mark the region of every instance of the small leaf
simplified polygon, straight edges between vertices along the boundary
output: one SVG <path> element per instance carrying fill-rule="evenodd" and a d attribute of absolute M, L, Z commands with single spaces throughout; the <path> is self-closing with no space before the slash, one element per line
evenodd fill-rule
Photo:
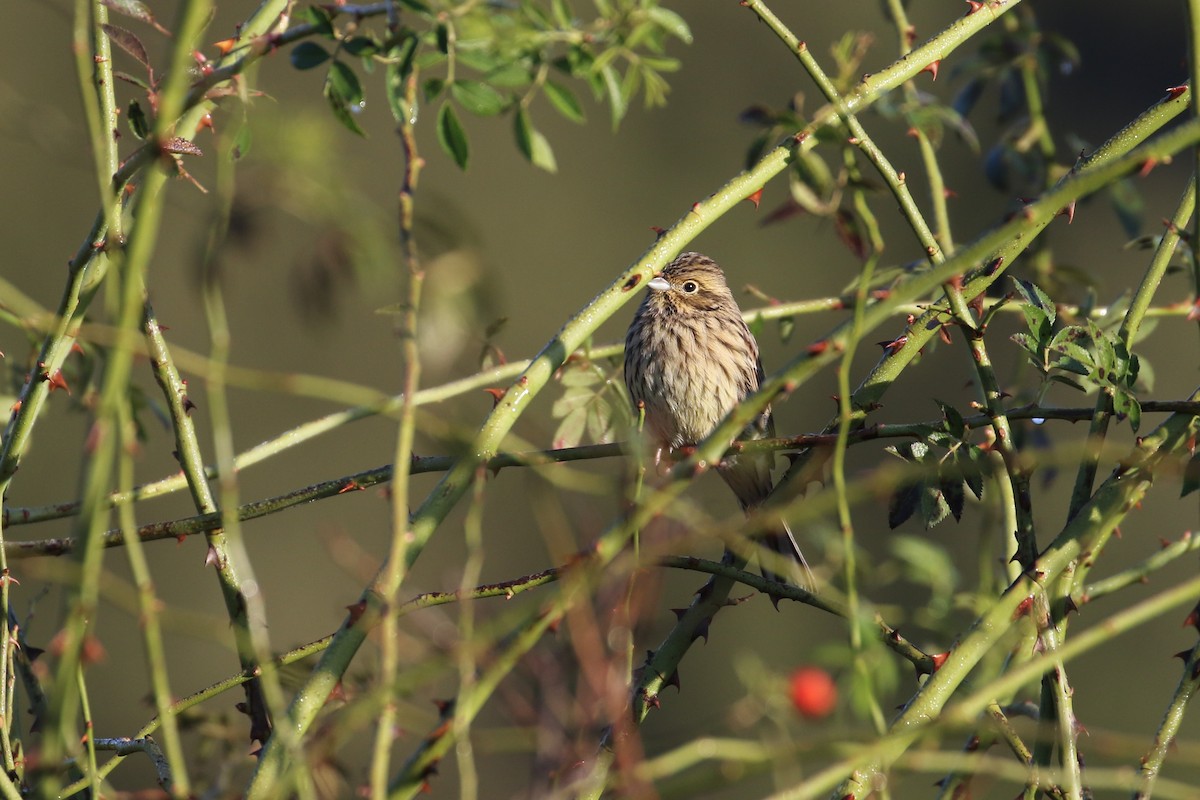
<path fill-rule="evenodd" d="M 150 25 L 163 34 L 169 36 L 170 32 L 161 26 L 156 20 L 153 14 L 145 4 L 136 0 L 101 0 L 101 4 L 116 12 L 135 19 Z"/>
<path fill-rule="evenodd" d="M 437 138 L 442 148 L 455 162 L 462 169 L 466 169 L 469 158 L 469 149 L 466 135 L 451 105 L 446 102 L 440 107 L 437 120 Z"/>
<path fill-rule="evenodd" d="M 330 55 L 321 45 L 311 41 L 305 41 L 294 47 L 290 53 L 289 58 L 293 67 L 298 70 L 312 69 L 330 59 Z"/>
<path fill-rule="evenodd" d="M 343 63 L 335 60 L 331 65 L 323 88 L 323 92 L 336 118 L 349 130 L 361 136 L 366 136 L 354 116 L 354 112 L 360 109 L 363 98 L 361 85 L 353 71 Z"/>
<path fill-rule="evenodd" d="M 306 6 L 295 13 L 295 21 L 300 24 L 307 24 L 313 26 L 316 32 L 327 37 L 333 38 L 332 13 L 325 8 L 316 6 Z"/>
<path fill-rule="evenodd" d="M 232 159 L 236 161 L 249 153 L 252 145 L 252 131 L 251 127 L 248 123 L 244 122 L 235 136 L 234 140 L 230 153 Z"/>
<path fill-rule="evenodd" d="M 1200 451 L 1190 458 L 1184 470 L 1180 497 L 1184 497 L 1200 488 Z"/>
<path fill-rule="evenodd" d="M 957 450 L 955 457 L 957 465 L 965 483 L 978 500 L 982 500 L 984 490 L 983 471 L 986 465 L 986 457 L 982 450 L 974 445 L 968 445 Z"/>
<path fill-rule="evenodd" d="M 558 449 L 577 446 L 581 441 L 587 425 L 588 412 L 586 407 L 580 407 L 563 418 L 553 437 L 553 448 Z"/>
<path fill-rule="evenodd" d="M 369 36 L 360 36 L 351 37 L 342 43 L 342 49 L 354 56 L 363 57 L 367 57 L 372 56 L 379 52 L 380 47 L 379 43 Z"/>
<path fill-rule="evenodd" d="M 351 68 L 339 61 L 334 61 L 331 65 L 328 80 L 337 94 L 347 105 L 356 106 L 362 103 L 364 97 L 363 90 L 358 78 Z"/>
<path fill-rule="evenodd" d="M 552 173 L 557 172 L 557 165 L 551 148 L 548 141 L 541 133 L 534 128 L 527 112 L 522 108 L 518 108 L 514 121 L 514 131 L 519 149 L 531 163 L 540 168 Z"/>
<path fill-rule="evenodd" d="M 949 476 L 940 480 L 939 487 L 943 498 L 950 512 L 956 520 L 960 522 L 965 503 L 965 494 L 962 480 L 956 476 Z"/>
<path fill-rule="evenodd" d="M 543 93 L 552 106 L 563 116 L 572 122 L 583 123 L 585 119 L 583 109 L 575 95 L 568 88 L 548 79 L 543 85 Z"/>
<path fill-rule="evenodd" d="M 445 80 L 438 77 L 426 78 L 422 85 L 422 91 L 426 104 L 437 98 L 442 92 L 445 87 Z"/>
<path fill-rule="evenodd" d="M 654 6 L 647 9 L 647 15 L 663 30 L 687 44 L 691 44 L 694 40 L 687 22 L 677 13 L 661 6 Z"/>
<path fill-rule="evenodd" d="M 889 528 L 895 529 L 910 518 L 916 510 L 921 501 L 922 487 L 918 484 L 911 484 L 897 488 L 889 500 L 888 519 Z"/>
<path fill-rule="evenodd" d="M 417 120 L 417 108 L 409 106 L 406 94 L 406 83 L 412 69 L 412 64 L 417 45 L 416 36 L 408 36 L 404 40 L 390 48 L 387 55 L 387 63 L 385 73 L 385 85 L 389 108 L 395 120 L 400 123 L 415 124 Z"/>
<path fill-rule="evenodd" d="M 564 369 L 559 376 L 559 382 L 564 386 L 570 387 L 593 386 L 602 381 L 603 377 L 596 368 L 589 366 L 583 366 L 579 368 Z"/>
<path fill-rule="evenodd" d="M 1025 300 L 1028 305 L 1041 311 L 1049 322 L 1053 322 L 1056 317 L 1056 308 L 1053 302 L 1045 292 L 1031 282 L 1016 277 L 1012 277 L 1014 284 Z"/>
<path fill-rule="evenodd" d="M 605 92 L 608 96 L 612 115 L 613 129 L 616 130 L 628 109 L 627 99 L 622 95 L 620 78 L 611 63 L 606 63 L 600 70 Z"/>
<path fill-rule="evenodd" d="M 1141 416 L 1140 404 L 1132 394 L 1122 390 L 1117 390 L 1112 393 L 1114 412 L 1123 417 L 1128 417 L 1132 430 L 1136 433 L 1140 426 Z"/>
<path fill-rule="evenodd" d="M 139 139 L 144 140 L 151 130 L 151 126 L 139 103 L 135 100 L 130 102 L 127 114 L 128 123 L 135 136 Z"/>
<path fill-rule="evenodd" d="M 459 80 L 450 85 L 451 95 L 467 110 L 479 116 L 490 116 L 500 113 L 507 104 L 506 98 L 491 86 L 483 82 L 468 80 Z"/>
<path fill-rule="evenodd" d="M 150 62 L 146 49 L 138 37 L 131 32 L 118 26 L 102 23 L 101 28 L 111 41 L 148 69 L 150 69 Z"/>
<path fill-rule="evenodd" d="M 791 339 L 794 333 L 795 327 L 795 321 L 794 317 L 783 317 L 779 319 L 779 329 L 780 339 L 782 343 L 787 344 Z"/>
<path fill-rule="evenodd" d="M 954 437 L 961 440 L 964 437 L 966 429 L 965 422 L 961 414 L 952 406 L 939 400 L 934 399 L 939 407 L 944 418 L 946 431 Z"/>
<path fill-rule="evenodd" d="M 923 521 L 926 529 L 931 529 L 947 518 L 950 514 L 950 508 L 940 489 L 933 485 L 924 485 L 919 493 Z"/>

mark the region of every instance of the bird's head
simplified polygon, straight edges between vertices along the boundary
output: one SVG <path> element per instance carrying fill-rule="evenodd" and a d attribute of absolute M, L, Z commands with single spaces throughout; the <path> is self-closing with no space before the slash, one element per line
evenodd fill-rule
<path fill-rule="evenodd" d="M 734 303 L 732 295 L 721 269 L 713 260 L 699 253 L 689 252 L 680 255 L 659 274 L 648 283 L 650 294 L 648 301 L 663 308 L 684 312 L 714 310 L 723 305 Z"/>

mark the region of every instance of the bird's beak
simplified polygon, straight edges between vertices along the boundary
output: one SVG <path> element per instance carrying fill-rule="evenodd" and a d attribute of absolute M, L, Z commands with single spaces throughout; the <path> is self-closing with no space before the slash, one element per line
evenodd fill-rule
<path fill-rule="evenodd" d="M 657 276 L 647 283 L 647 285 L 650 290 L 657 292 L 665 291 L 670 288 L 670 284 L 666 279 L 661 276 Z"/>

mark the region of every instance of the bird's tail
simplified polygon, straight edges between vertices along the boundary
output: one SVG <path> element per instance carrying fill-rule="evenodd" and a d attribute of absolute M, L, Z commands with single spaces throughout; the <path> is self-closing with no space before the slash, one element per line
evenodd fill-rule
<path fill-rule="evenodd" d="M 791 582 L 797 586 L 810 590 L 815 587 L 815 579 L 789 525 L 781 518 L 772 529 L 761 538 L 764 551 L 760 555 L 760 570 L 763 577 L 769 580 L 785 583 Z M 776 570 L 782 567 L 787 570 L 782 575 Z"/>

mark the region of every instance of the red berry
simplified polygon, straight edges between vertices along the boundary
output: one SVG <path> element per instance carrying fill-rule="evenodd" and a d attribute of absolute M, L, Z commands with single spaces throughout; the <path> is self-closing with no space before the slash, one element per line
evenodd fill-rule
<path fill-rule="evenodd" d="M 829 715 L 836 706 L 837 698 L 837 689 L 833 680 L 826 671 L 815 667 L 802 667 L 793 673 L 789 682 L 791 700 L 796 711 L 807 719 L 818 719 Z"/>

